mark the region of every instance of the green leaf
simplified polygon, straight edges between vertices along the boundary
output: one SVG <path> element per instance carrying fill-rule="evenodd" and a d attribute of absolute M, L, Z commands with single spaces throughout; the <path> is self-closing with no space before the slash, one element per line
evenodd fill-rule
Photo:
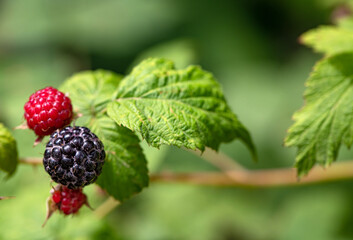
<path fill-rule="evenodd" d="M 313 48 L 315 51 L 324 53 L 330 55 L 347 52 L 353 52 L 353 31 L 352 29 L 336 27 L 337 26 L 321 26 L 321 27 L 309 31 L 302 35 L 300 39 L 302 43 Z"/>
<path fill-rule="evenodd" d="M 94 71 L 86 71 L 78 73 L 66 80 L 60 88 L 64 93 L 68 93 L 70 98 L 72 101 L 74 108 L 78 109 L 83 115 L 89 115 L 94 116 L 96 115 L 105 109 L 107 103 L 111 101 L 111 97 L 114 92 L 119 84 L 122 77 L 112 72 L 104 70 L 98 70 Z"/>
<path fill-rule="evenodd" d="M 9 131 L 4 125 L 0 123 L 0 170 L 7 172 L 9 176 L 13 174 L 16 169 L 18 161 L 18 155 L 16 141 L 12 135 Z"/>
<path fill-rule="evenodd" d="M 138 137 L 128 129 L 117 125 L 114 121 L 107 117 L 104 113 L 107 103 L 111 101 L 113 95 L 116 91 L 121 79 L 120 76 L 108 71 L 101 70 L 95 71 L 87 71 L 76 74 L 67 80 L 60 89 L 65 92 L 68 93 L 73 103 L 74 108 L 78 109 L 84 116 L 89 118 L 87 126 L 100 138 L 104 145 L 107 154 L 105 163 L 102 172 L 97 181 L 98 184 L 117 200 L 122 201 L 139 192 L 148 185 L 148 175 L 147 164 L 144 155 L 140 146 Z"/>
<path fill-rule="evenodd" d="M 229 142 L 237 138 L 243 141 L 255 156 L 255 149 L 250 136 L 248 132 L 228 106 L 219 85 L 211 74 L 196 66 L 191 66 L 182 70 L 175 70 L 172 61 L 151 58 L 144 61 L 134 68 L 130 75 L 124 78 L 119 86 L 115 101 L 108 104 L 107 108 L 109 116 L 119 124 L 139 133 L 151 146 L 158 147 L 163 144 L 179 146 L 183 146 L 187 148 L 204 150 L 206 146 L 217 150 L 221 142 Z"/>
<path fill-rule="evenodd" d="M 96 182 L 111 195 L 118 200 L 122 201 L 134 194 L 140 192 L 144 187 L 148 186 L 149 177 L 148 176 L 147 164 L 144 155 L 140 146 L 138 137 L 128 129 L 117 125 L 114 121 L 106 116 L 101 117 L 93 120 L 89 126 L 94 133 L 100 138 L 104 145 L 107 153 L 105 162 L 102 173 Z"/>
<path fill-rule="evenodd" d="M 348 147 L 352 146 L 353 137 L 353 53 L 348 54 L 341 54 L 324 59 L 317 64 L 307 82 L 307 88 L 304 94 L 306 102 L 305 106 L 300 110 L 294 114 L 295 123 L 289 128 L 285 143 L 288 146 L 295 146 L 298 150 L 296 158 L 296 165 L 299 175 L 306 174 L 313 166 L 317 162 L 326 166 L 331 164 L 337 157 L 339 148 L 342 142 Z"/>

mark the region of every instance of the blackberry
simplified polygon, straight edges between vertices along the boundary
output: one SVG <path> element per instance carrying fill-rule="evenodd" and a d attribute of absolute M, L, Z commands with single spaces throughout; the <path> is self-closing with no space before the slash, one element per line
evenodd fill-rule
<path fill-rule="evenodd" d="M 44 154 L 43 163 L 46 172 L 51 176 L 52 180 L 63 185 L 71 189 L 81 188 L 94 182 L 101 173 L 103 164 L 104 164 L 105 154 L 104 147 L 102 143 L 95 134 L 85 127 L 74 127 L 68 126 L 61 130 L 58 130 L 51 134 L 50 139 L 46 146 Z"/>

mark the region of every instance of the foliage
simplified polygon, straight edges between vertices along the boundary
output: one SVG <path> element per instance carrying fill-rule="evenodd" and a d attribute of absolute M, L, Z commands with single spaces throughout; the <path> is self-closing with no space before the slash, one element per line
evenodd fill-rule
<path fill-rule="evenodd" d="M 255 149 L 249 134 L 227 105 L 220 87 L 210 73 L 205 72 L 198 67 L 194 66 L 189 67 L 185 70 L 175 70 L 172 62 L 162 59 L 152 58 L 144 61 L 134 68 L 131 73 L 121 80 L 120 76 L 104 70 L 88 71 L 76 74 L 70 78 L 62 85 L 61 90 L 69 95 L 73 102 L 74 107 L 87 118 L 86 124 L 101 138 L 108 152 L 107 161 L 97 183 L 111 195 L 121 201 L 142 190 L 142 188 L 148 185 L 148 174 L 146 161 L 137 137 L 134 133 L 139 133 L 146 142 L 154 147 L 158 147 L 162 144 L 204 150 L 206 146 L 217 150 L 221 142 L 228 142 L 238 138 L 244 142 L 255 156 Z"/>
<path fill-rule="evenodd" d="M 121 200 L 121 201 L 142 190 L 142 188 L 148 186 L 148 172 L 145 157 L 139 144 L 139 140 L 136 135 L 126 128 L 119 126 L 111 119 L 105 116 L 103 116 L 92 121 L 89 125 L 92 129 L 102 141 L 107 152 L 108 152 L 101 176 L 99 178 L 97 183 L 111 195 L 117 199 Z"/>
<path fill-rule="evenodd" d="M 8 173 L 8 175 L 12 175 L 16 169 L 18 160 L 18 156 L 17 149 L 16 141 L 8 129 L 6 129 L 4 125 L 0 123 L 0 170 L 2 170 Z"/>
<path fill-rule="evenodd" d="M 141 134 L 142 138 L 154 147 L 158 147 L 162 144 L 181 146 L 191 149 L 199 149 L 203 151 L 207 146 L 217 150 L 221 142 L 228 142 L 238 138 L 242 140 L 255 155 L 255 150 L 249 134 L 226 104 L 222 91 L 212 75 L 195 66 L 191 66 L 184 70 L 175 70 L 172 62 L 161 59 L 148 59 L 139 64 L 128 76 L 123 79 L 115 96 L 117 100 L 109 104 L 107 108 L 109 116 L 119 124 Z"/>
<path fill-rule="evenodd" d="M 317 1 L 200 1 L 155 1 L 146 3 L 140 0 L 99 2 L 91 0 L 75 2 L 37 0 L 25 5 L 22 0 L 5 0 L 1 2 L 0 31 L 0 119 L 16 139 L 20 157 L 28 156 L 41 157 L 44 145 L 32 146 L 34 135 L 28 131 L 11 131 L 22 122 L 22 105 L 33 91 L 49 85 L 57 87 L 69 76 L 84 69 L 108 69 L 121 73 L 129 73 L 132 67 L 149 57 L 163 57 L 175 61 L 178 71 L 186 70 L 188 65 L 199 64 L 214 74 L 220 82 L 229 105 L 247 126 L 256 140 L 256 146 L 260 160 L 256 164 L 251 161 L 247 149 L 238 141 L 221 144 L 220 150 L 250 169 L 292 167 L 295 149 L 280 147 L 293 111 L 302 104 L 300 96 L 303 91 L 303 82 L 318 56 L 296 43 L 298 35 L 317 24 L 328 23 L 332 10 L 321 7 L 329 2 L 346 2 L 341 0 Z M 99 219 L 88 209 L 84 209 L 78 216 L 68 219 L 58 215 L 52 218 L 44 229 L 39 228 L 44 219 L 44 201 L 48 195 L 50 179 L 41 168 L 21 165 L 14 176 L 0 183 L 0 196 L 17 196 L 13 199 L 0 201 L 0 238 L 9 239 L 96 239 L 230 239 L 351 239 L 353 235 L 351 228 L 353 222 L 351 181 L 344 181 L 299 187 L 256 189 L 219 188 L 155 183 L 113 211 L 105 219 Z M 145 140 L 141 144 L 150 172 L 171 171 L 175 172 L 218 171 L 215 167 L 199 157 L 175 147 L 162 146 L 158 149 L 148 146 Z M 334 30 L 325 37 L 313 37 L 312 43 L 321 44 L 326 57 L 347 53 L 350 46 L 350 18 L 336 26 L 325 26 Z M 86 188 L 92 205 L 95 210 L 106 198 L 93 185 Z M 90 123 L 89 110 L 76 121 L 77 125 L 96 124 L 95 120 Z M 351 159 L 352 153 L 342 147 L 336 160 Z M 341 29 L 345 37 L 334 40 L 339 44 L 331 44 L 329 37 L 334 37 L 336 29 Z M 139 190 L 139 184 L 127 186 L 126 195 Z M 112 121 L 106 122 L 108 115 L 103 115 L 105 120 L 98 125 L 116 128 Z M 180 42 L 186 35 L 192 44 Z M 105 113 L 103 104 L 95 114 Z M 326 42 L 331 50 L 325 54 Z M 128 155 L 121 156 L 128 162 Z"/>
<path fill-rule="evenodd" d="M 64 82 L 60 88 L 60 90 L 69 94 L 69 96 L 73 103 L 75 109 L 77 109 L 83 116 L 88 117 L 95 117 L 100 114 L 105 110 L 107 103 L 111 101 L 112 96 L 115 90 L 118 86 L 122 78 L 122 76 L 116 74 L 110 71 L 102 70 L 93 71 L 85 71 L 76 74 Z"/>
<path fill-rule="evenodd" d="M 298 152 L 296 160 L 296 164 L 299 174 L 306 174 L 313 166 L 317 162 L 327 166 L 337 158 L 339 146 L 343 141 L 349 148 L 353 141 L 353 107 L 352 103 L 353 95 L 352 80 L 353 73 L 351 64 L 353 60 L 353 54 L 341 54 L 330 57 L 324 59 L 318 63 L 307 82 L 307 88 L 305 94 L 306 104 L 304 108 L 297 112 L 294 116 L 296 122 L 290 129 L 285 143 L 289 146 L 294 146 L 298 147 Z"/>
<path fill-rule="evenodd" d="M 352 73 L 353 47 L 351 39 L 353 39 L 353 28 L 344 27 L 353 22 L 353 18 L 349 18 L 344 20 L 337 26 L 326 26 L 310 31 L 303 35 L 302 39 L 304 43 L 325 54 L 325 58 L 318 62 L 306 83 L 307 88 L 304 95 L 306 101 L 304 107 L 293 115 L 295 122 L 290 128 L 285 142 L 287 146 L 294 146 L 298 148 L 296 160 L 296 165 L 299 176 L 307 174 L 312 167 L 317 163 L 327 166 L 337 159 L 338 153 L 341 143 L 344 143 L 348 148 L 352 145 L 353 139 L 353 102 Z"/>
<path fill-rule="evenodd" d="M 300 39 L 302 43 L 312 47 L 315 51 L 327 54 L 328 55 L 335 55 L 333 54 L 348 52 L 353 50 L 353 31 L 350 29 L 341 28 L 334 26 L 322 26 L 318 28 L 311 30 L 304 34 L 302 36 Z"/>

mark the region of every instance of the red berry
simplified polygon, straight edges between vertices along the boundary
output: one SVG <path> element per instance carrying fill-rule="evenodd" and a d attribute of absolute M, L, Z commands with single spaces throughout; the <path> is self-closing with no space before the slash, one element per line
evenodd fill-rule
<path fill-rule="evenodd" d="M 56 89 L 51 87 L 47 87 L 38 91 L 31 95 L 28 101 L 24 106 L 25 111 L 24 116 L 30 129 L 34 130 L 36 135 L 41 136 L 51 135 L 55 130 L 63 127 L 71 122 L 73 115 L 72 109 L 71 100 L 61 92 Z"/>
<path fill-rule="evenodd" d="M 56 188 L 56 189 L 52 194 L 52 198 L 55 203 L 56 203 L 58 210 L 66 215 L 77 213 L 80 208 L 85 204 L 87 204 L 86 195 L 82 192 L 82 188 L 72 190 L 64 186 L 63 186 Z"/>

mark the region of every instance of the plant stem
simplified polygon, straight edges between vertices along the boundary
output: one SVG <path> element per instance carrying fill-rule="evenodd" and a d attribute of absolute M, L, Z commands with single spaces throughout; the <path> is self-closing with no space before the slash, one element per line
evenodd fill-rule
<path fill-rule="evenodd" d="M 11 199 L 12 198 L 16 198 L 13 196 L 0 196 L 0 200 Z"/>
<path fill-rule="evenodd" d="M 120 202 L 116 200 L 112 197 L 110 197 L 103 203 L 94 211 L 96 216 L 100 219 L 104 218 L 107 214 L 108 214 L 115 208 L 119 205 L 120 205 Z"/>
<path fill-rule="evenodd" d="M 293 168 L 267 169 L 263 170 L 245 170 L 241 169 L 222 172 L 202 172 L 180 173 L 164 172 L 152 174 L 150 176 L 150 182 L 188 183 L 192 184 L 212 186 L 222 186 L 245 187 L 267 187 L 286 186 L 312 184 L 342 180 L 353 179 L 353 160 L 349 161 L 338 162 L 326 169 L 317 165 L 310 171 L 308 175 L 303 177 L 299 181 L 296 175 L 296 170 Z M 19 160 L 22 164 L 38 165 L 42 164 L 42 159 L 38 158 L 23 158 Z"/>
<path fill-rule="evenodd" d="M 188 183 L 200 185 L 213 186 L 251 187 L 260 187 L 264 188 L 282 186 L 305 185 L 326 182 L 353 179 L 353 161 L 347 161 L 334 164 L 329 168 L 327 169 L 317 166 L 312 169 L 308 175 L 303 177 L 299 181 L 296 175 L 296 170 L 293 168 L 273 169 L 245 171 L 240 170 L 236 171 L 228 171 L 227 175 L 223 173 L 206 172 L 178 173 L 173 173 L 167 172 L 151 175 L 150 178 L 151 182 L 161 182 Z"/>

